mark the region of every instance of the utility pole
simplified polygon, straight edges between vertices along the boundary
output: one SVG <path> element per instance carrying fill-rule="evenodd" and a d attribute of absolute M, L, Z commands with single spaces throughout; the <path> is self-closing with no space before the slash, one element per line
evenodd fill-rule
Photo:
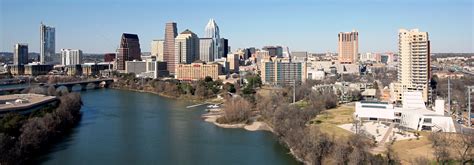
<path fill-rule="evenodd" d="M 295 88 L 296 84 L 296 80 L 293 80 L 293 102 L 294 104 L 296 99 L 295 96 L 296 91 Z"/>
<path fill-rule="evenodd" d="M 450 77 L 448 77 L 448 114 L 451 115 L 451 99 L 450 88 L 451 90 L 450 85 Z"/>
<path fill-rule="evenodd" d="M 468 111 L 467 115 L 468 123 L 469 124 L 468 127 L 471 127 L 472 123 L 471 122 L 471 93 L 473 88 L 474 90 L 474 86 L 468 86 Z"/>

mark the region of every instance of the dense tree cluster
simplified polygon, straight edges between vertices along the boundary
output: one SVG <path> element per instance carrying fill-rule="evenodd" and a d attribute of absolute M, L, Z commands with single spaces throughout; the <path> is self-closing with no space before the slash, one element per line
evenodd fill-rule
<path fill-rule="evenodd" d="M 461 164 L 474 163 L 474 134 L 470 133 L 452 133 L 432 132 L 428 137 L 431 143 L 433 150 L 433 154 L 435 157 L 437 162 L 441 164 L 445 164 L 450 162 L 452 160 L 459 160 Z"/>
<path fill-rule="evenodd" d="M 231 97 L 233 98 L 228 98 L 228 102 L 227 100 L 226 103 L 223 108 L 223 113 L 222 117 L 218 118 L 217 121 L 219 123 L 231 124 L 236 123 L 245 123 L 249 122 L 249 120 L 252 114 L 252 109 L 253 109 L 250 103 L 245 99 L 241 97 Z"/>
<path fill-rule="evenodd" d="M 295 104 L 290 104 L 282 92 L 275 92 L 267 96 L 257 96 L 257 102 L 256 107 L 261 113 L 262 117 L 268 124 L 272 126 L 274 133 L 278 136 L 282 143 L 288 146 L 292 151 L 296 157 L 310 164 L 324 164 L 328 163 L 333 164 L 388 164 L 389 158 L 378 155 L 373 155 L 369 153 L 370 147 L 374 145 L 372 141 L 362 135 L 355 135 L 349 138 L 349 140 L 337 139 L 326 134 L 320 131 L 318 125 L 312 125 L 309 121 L 322 111 L 337 106 L 337 101 L 332 93 L 322 93 L 310 92 L 303 100 L 308 100 L 308 106 L 300 107 Z"/>
<path fill-rule="evenodd" d="M 19 164 L 24 163 L 30 159 L 34 155 L 39 153 L 40 149 L 45 147 L 69 130 L 77 123 L 81 116 L 80 109 L 82 105 L 80 94 L 72 93 L 60 97 L 60 102 L 58 106 L 43 109 L 28 116 L 24 116 L 17 114 L 8 114 L 0 120 L 0 154 L 0 164 Z"/>
<path fill-rule="evenodd" d="M 189 82 L 185 81 L 180 81 L 172 79 L 168 80 L 164 80 L 144 78 L 137 78 L 132 74 L 121 74 L 116 82 L 114 82 L 114 87 L 116 88 L 134 90 L 152 91 L 152 92 L 165 95 L 171 97 L 191 96 L 200 99 L 205 99 L 215 97 L 217 94 L 229 92 L 234 93 L 236 92 L 236 88 L 234 84 L 228 84 L 230 83 L 223 84 L 221 80 L 214 80 L 210 77 L 196 81 Z"/>

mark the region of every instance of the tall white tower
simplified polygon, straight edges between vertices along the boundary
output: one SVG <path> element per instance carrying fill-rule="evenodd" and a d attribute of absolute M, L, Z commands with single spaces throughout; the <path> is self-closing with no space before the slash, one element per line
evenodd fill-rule
<path fill-rule="evenodd" d="M 212 55 L 214 56 L 214 59 L 218 59 L 222 57 L 219 56 L 219 48 L 221 44 L 220 43 L 220 34 L 219 28 L 214 19 L 211 18 L 205 28 L 205 38 L 212 38 L 213 42 L 213 50 L 211 54 Z"/>

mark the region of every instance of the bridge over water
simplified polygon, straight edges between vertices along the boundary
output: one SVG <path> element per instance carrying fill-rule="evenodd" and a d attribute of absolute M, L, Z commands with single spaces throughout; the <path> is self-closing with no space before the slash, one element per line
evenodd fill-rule
<path fill-rule="evenodd" d="M 114 79 L 97 79 L 95 80 L 86 80 L 82 81 L 70 82 L 51 84 L 40 84 L 40 86 L 47 87 L 53 86 L 56 89 L 60 87 L 66 87 L 70 93 L 71 91 L 72 93 L 72 88 L 77 85 L 79 85 L 82 91 L 87 90 L 87 86 L 92 85 L 93 85 L 95 89 L 98 88 L 108 88 L 114 81 Z M 23 87 L 6 88 L 0 89 L 0 94 L 6 94 L 19 93 L 29 87 L 27 86 Z"/>

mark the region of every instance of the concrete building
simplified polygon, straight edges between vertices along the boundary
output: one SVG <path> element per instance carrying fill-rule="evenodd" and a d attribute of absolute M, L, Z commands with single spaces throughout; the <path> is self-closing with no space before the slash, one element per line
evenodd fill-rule
<path fill-rule="evenodd" d="M 37 110 L 40 110 L 48 106 L 53 106 L 58 103 L 59 99 L 55 96 L 44 96 L 46 95 L 27 93 L 29 94 L 21 94 L 1 95 L 0 98 L 0 117 L 3 117 L 9 114 L 14 113 L 25 115 L 29 114 Z"/>
<path fill-rule="evenodd" d="M 306 81 L 306 75 L 307 77 L 306 68 L 306 63 L 298 62 L 291 62 L 275 60 L 274 61 L 270 61 L 262 62 L 262 67 L 261 72 L 262 78 L 262 82 L 266 84 L 275 85 L 291 85 L 294 83 L 292 82 L 301 83 L 305 81 Z"/>
<path fill-rule="evenodd" d="M 240 67 L 239 62 L 240 62 L 239 58 L 239 54 L 234 54 L 232 53 L 227 55 L 227 60 L 229 63 L 229 71 L 232 73 L 238 73 L 239 71 L 239 65 Z"/>
<path fill-rule="evenodd" d="M 40 29 L 40 63 L 43 64 L 54 64 L 55 50 L 55 28 L 50 26 L 47 26 L 42 23 L 41 22 Z"/>
<path fill-rule="evenodd" d="M 354 31 L 350 32 L 340 32 L 338 35 L 338 58 L 340 63 L 343 64 L 354 64 L 358 62 L 358 33 L 357 31 Z"/>
<path fill-rule="evenodd" d="M 79 65 L 81 64 L 83 59 L 83 55 L 82 50 L 76 49 L 61 49 L 61 64 L 65 66 L 70 65 Z"/>
<path fill-rule="evenodd" d="M 308 52 L 304 51 L 299 51 L 297 52 L 291 52 L 291 60 L 294 62 L 303 62 L 307 61 L 308 57 Z"/>
<path fill-rule="evenodd" d="M 28 46 L 27 44 L 23 44 L 17 43 L 19 44 L 15 44 L 14 48 L 13 63 L 15 65 L 23 65 L 28 64 Z"/>
<path fill-rule="evenodd" d="M 105 54 L 104 55 L 104 62 L 110 62 L 114 61 L 116 57 L 116 53 L 107 53 Z"/>
<path fill-rule="evenodd" d="M 25 65 L 8 65 L 7 71 L 8 70 L 12 75 L 16 76 L 20 75 L 24 75 L 25 67 Z"/>
<path fill-rule="evenodd" d="M 270 56 L 273 57 L 282 57 L 283 55 L 283 48 L 280 46 L 265 46 L 261 49 L 264 50 L 268 51 Z"/>
<path fill-rule="evenodd" d="M 82 70 L 82 66 L 80 65 L 67 65 L 66 67 L 65 65 L 65 70 L 67 75 L 70 76 L 81 76 L 83 74 Z"/>
<path fill-rule="evenodd" d="M 84 63 L 85 64 L 81 65 L 82 67 L 82 75 L 87 76 L 95 76 L 100 75 L 100 72 L 106 70 L 110 69 L 110 64 L 108 63 Z"/>
<path fill-rule="evenodd" d="M 129 61 L 129 55 L 128 55 L 129 53 L 128 48 L 118 48 L 117 51 L 117 57 L 115 59 L 115 64 L 114 66 L 116 70 L 125 70 L 125 62 L 128 61 Z"/>
<path fill-rule="evenodd" d="M 198 36 L 191 31 L 187 29 L 186 30 L 179 34 L 175 39 L 175 55 L 177 59 L 178 63 L 182 63 L 189 64 L 193 62 L 198 59 L 199 55 L 199 40 Z"/>
<path fill-rule="evenodd" d="M 166 23 L 165 32 L 164 50 L 163 55 L 163 59 L 167 64 L 167 69 L 171 75 L 174 75 L 175 73 L 175 66 L 178 63 L 177 58 L 175 55 L 175 39 L 177 36 L 177 24 L 174 22 L 168 22 L 170 23 Z"/>
<path fill-rule="evenodd" d="M 195 81 L 196 80 L 203 79 L 208 76 L 215 80 L 219 79 L 219 75 L 222 75 L 222 65 L 221 65 L 217 63 L 213 63 L 207 64 L 201 61 L 197 61 L 190 64 L 178 64 L 177 69 L 176 75 L 176 79 L 181 80 Z"/>
<path fill-rule="evenodd" d="M 53 71 L 53 65 L 43 65 L 40 64 L 36 65 L 24 65 L 24 75 L 36 76 L 41 75 L 47 75 L 52 69 Z"/>
<path fill-rule="evenodd" d="M 126 68 L 125 73 L 135 73 L 136 77 L 151 78 L 155 79 L 160 77 L 164 77 L 169 75 L 169 73 L 166 69 L 167 65 L 166 62 L 158 61 L 151 59 L 147 59 L 149 60 L 139 61 L 127 61 L 126 64 Z"/>
<path fill-rule="evenodd" d="M 164 61 L 164 40 L 153 40 L 151 43 L 151 56 L 155 56 L 156 58 L 156 60 L 160 61 Z"/>
<path fill-rule="evenodd" d="M 307 79 L 316 80 L 323 80 L 325 77 L 326 73 L 323 71 L 325 70 L 312 68 L 311 67 L 307 67 Z"/>
<path fill-rule="evenodd" d="M 211 38 L 200 38 L 199 41 L 199 60 L 206 62 L 210 62 L 214 61 L 215 56 L 214 55 L 214 47 L 215 49 L 214 40 Z"/>
<path fill-rule="evenodd" d="M 398 75 L 398 82 L 394 84 L 394 89 L 395 99 L 399 102 L 403 100 L 403 93 L 413 91 L 421 91 L 423 95 L 423 100 L 427 103 L 429 103 L 429 85 L 431 76 L 430 69 L 430 43 L 427 32 L 422 32 L 417 29 L 405 30 L 407 29 L 400 29 L 398 34 L 399 42 L 399 52 Z"/>
<path fill-rule="evenodd" d="M 354 116 L 359 119 L 365 121 L 380 121 L 394 123 L 403 128 L 406 128 L 418 131 L 424 131 L 422 130 L 431 131 L 455 132 L 454 124 L 452 119 L 449 115 L 445 115 L 444 108 L 444 100 L 436 100 L 435 105 L 433 110 L 427 109 L 423 99 L 422 92 L 417 91 L 415 92 L 405 92 L 402 101 L 402 107 L 397 107 L 392 104 L 380 102 L 372 102 L 368 101 L 356 103 L 355 108 Z"/>

